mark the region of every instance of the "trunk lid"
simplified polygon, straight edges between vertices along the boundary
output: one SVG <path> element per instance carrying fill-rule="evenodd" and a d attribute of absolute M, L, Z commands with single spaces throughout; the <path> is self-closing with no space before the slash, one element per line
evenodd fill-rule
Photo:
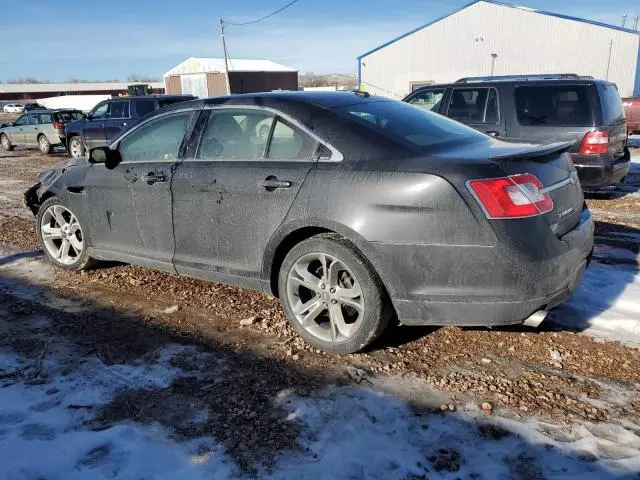
<path fill-rule="evenodd" d="M 513 175 L 526 173 L 535 175 L 542 183 L 545 191 L 550 195 L 553 201 L 553 209 L 543 216 L 554 233 L 559 237 L 573 229 L 579 222 L 584 202 L 584 197 L 575 168 L 567 151 L 572 144 L 567 142 L 548 145 L 523 148 L 522 146 L 514 146 L 492 156 L 491 160 L 498 162 L 507 175 Z"/>

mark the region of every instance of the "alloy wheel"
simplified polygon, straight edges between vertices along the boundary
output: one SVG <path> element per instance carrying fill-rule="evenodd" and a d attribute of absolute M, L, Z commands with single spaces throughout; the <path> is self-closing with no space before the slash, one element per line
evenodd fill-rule
<path fill-rule="evenodd" d="M 43 243 L 49 255 L 58 262 L 65 265 L 71 265 L 77 261 L 84 249 L 84 241 L 81 227 L 76 217 L 70 210 L 63 206 L 59 205 L 51 205 L 41 217 L 41 234 Z"/>
<path fill-rule="evenodd" d="M 364 299 L 361 287 L 355 276 L 345 264 L 334 256 L 319 252 L 304 255 L 295 262 L 287 274 L 286 285 L 286 299 L 298 323 L 312 335 L 325 342 L 339 342 L 349 339 L 358 331 L 364 316 Z"/>
<path fill-rule="evenodd" d="M 48 152 L 49 148 L 49 143 L 47 138 L 43 136 L 42 135 L 39 139 L 39 143 L 40 151 L 44 153 Z"/>
<path fill-rule="evenodd" d="M 2 145 L 5 150 L 8 150 L 10 145 L 8 137 L 5 135 L 3 135 L 1 139 L 1 141 Z"/>
<path fill-rule="evenodd" d="M 75 138 L 71 140 L 69 147 L 70 153 L 73 158 L 77 158 L 82 156 L 83 152 L 82 151 L 82 146 L 80 142 L 77 138 Z"/>

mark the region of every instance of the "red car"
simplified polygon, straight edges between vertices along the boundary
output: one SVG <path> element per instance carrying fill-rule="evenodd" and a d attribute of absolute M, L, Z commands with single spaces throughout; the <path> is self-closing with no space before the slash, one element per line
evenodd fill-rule
<path fill-rule="evenodd" d="M 640 97 L 636 97 L 634 98 L 627 98 L 623 99 L 623 103 L 625 110 L 625 114 L 628 124 L 628 132 L 631 134 L 640 134 Z"/>

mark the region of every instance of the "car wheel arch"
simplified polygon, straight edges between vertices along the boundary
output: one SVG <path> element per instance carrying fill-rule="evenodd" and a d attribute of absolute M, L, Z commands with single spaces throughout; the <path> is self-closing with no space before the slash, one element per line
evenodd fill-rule
<path fill-rule="evenodd" d="M 351 242 L 354 246 L 367 260 L 372 266 L 380 278 L 387 293 L 391 297 L 398 292 L 396 287 L 400 285 L 392 272 L 386 272 L 381 269 L 375 253 L 367 244 L 366 239 L 357 232 L 346 226 L 335 222 L 325 221 L 316 221 L 310 222 L 307 218 L 304 223 L 300 221 L 282 227 L 272 237 L 265 250 L 263 261 L 262 277 L 267 283 L 267 290 L 271 295 L 278 296 L 278 278 L 280 267 L 288 252 L 297 244 L 316 235 L 333 233 Z"/>

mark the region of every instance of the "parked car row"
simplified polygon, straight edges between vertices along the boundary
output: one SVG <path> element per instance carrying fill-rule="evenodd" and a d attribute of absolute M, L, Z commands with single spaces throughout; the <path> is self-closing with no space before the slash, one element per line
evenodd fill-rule
<path fill-rule="evenodd" d="M 548 76 L 470 78 L 460 80 L 456 83 L 423 87 L 411 93 L 404 100 L 412 105 L 441 114 L 470 126 L 490 136 L 511 142 L 527 142 L 543 144 L 561 141 L 571 143 L 569 150 L 584 188 L 595 188 L 618 184 L 627 174 L 631 159 L 627 144 L 628 128 L 622 101 L 615 83 L 568 75 Z M 636 114 L 640 123 L 640 109 Z"/>
<path fill-rule="evenodd" d="M 538 325 L 550 309 L 564 300 L 579 285 L 593 248 L 594 225 L 569 154 L 573 142 L 559 142 L 544 146 L 504 142 L 437 114 L 397 101 L 360 92 L 336 93 L 279 92 L 206 99 L 175 104 L 150 114 L 115 138 L 109 146 L 93 148 L 87 157 L 72 159 L 41 175 L 40 181 L 26 192 L 25 201 L 36 217 L 37 236 L 48 259 L 59 268 L 81 270 L 98 260 L 122 261 L 185 275 L 264 291 L 279 297 L 291 326 L 309 343 L 330 353 L 359 352 L 381 335 L 393 317 L 406 325 Z M 446 87 L 439 101 L 460 111 L 460 116 L 487 119 L 488 92 L 463 93 L 466 106 L 452 98 L 460 84 Z M 502 104 L 492 128 L 508 128 L 506 104 Z M 528 110 L 527 116 L 536 119 L 542 115 Z M 471 111 L 471 102 L 483 111 Z M 109 102 L 101 111 L 111 111 Z"/>

